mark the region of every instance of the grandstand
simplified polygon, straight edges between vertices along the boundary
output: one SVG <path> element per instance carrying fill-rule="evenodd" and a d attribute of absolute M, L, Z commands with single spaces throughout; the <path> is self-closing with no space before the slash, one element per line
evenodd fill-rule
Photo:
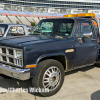
<path fill-rule="evenodd" d="M 22 24 L 31 25 L 31 22 L 34 22 L 36 25 L 41 19 L 48 18 L 59 18 L 63 17 L 63 14 L 68 14 L 85 13 L 97 13 L 98 15 L 99 16 L 95 16 L 100 20 L 100 9 L 99 11 L 100 7 L 100 0 L 43 0 L 45 1 L 41 0 L 0 0 L 0 23 L 18 23 Z"/>
<path fill-rule="evenodd" d="M 31 25 L 31 22 L 34 22 L 36 25 L 41 19 L 48 18 L 59 18 L 63 17 L 63 14 L 48 13 L 44 13 L 34 12 L 30 12 L 18 11 L 4 10 L 0 10 L 0 22 L 3 23 L 18 23 L 22 24 Z"/>

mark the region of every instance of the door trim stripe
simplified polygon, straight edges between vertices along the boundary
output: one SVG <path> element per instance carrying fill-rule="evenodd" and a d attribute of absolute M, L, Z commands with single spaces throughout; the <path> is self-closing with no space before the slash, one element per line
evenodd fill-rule
<path fill-rule="evenodd" d="M 74 49 L 67 49 L 65 52 L 65 53 L 74 52 Z"/>

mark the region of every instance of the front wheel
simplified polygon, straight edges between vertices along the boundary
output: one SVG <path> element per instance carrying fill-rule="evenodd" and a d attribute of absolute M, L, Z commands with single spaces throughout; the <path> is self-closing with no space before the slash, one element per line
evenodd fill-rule
<path fill-rule="evenodd" d="M 59 61 L 50 59 L 43 61 L 39 63 L 37 71 L 37 73 L 36 77 L 34 77 L 32 81 L 33 85 L 34 86 L 41 89 L 47 89 L 50 91 L 48 92 L 39 92 L 44 96 L 51 96 L 57 93 L 60 89 L 63 83 L 64 79 L 64 74 L 65 76 L 64 71 L 64 69 L 62 65 Z"/>

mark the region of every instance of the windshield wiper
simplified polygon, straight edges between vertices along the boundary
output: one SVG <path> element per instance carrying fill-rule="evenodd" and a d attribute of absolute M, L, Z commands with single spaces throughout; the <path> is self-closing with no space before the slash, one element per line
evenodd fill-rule
<path fill-rule="evenodd" d="M 51 32 L 52 34 L 53 35 L 57 38 L 63 38 L 63 36 L 56 35 L 56 33 Z"/>
<path fill-rule="evenodd" d="M 40 31 L 34 31 L 35 33 L 32 32 L 32 33 L 30 33 L 30 35 L 42 35 L 38 33 L 41 33 Z M 33 34 L 32 34 L 33 33 Z M 36 33 L 36 34 L 35 34 Z"/>
<path fill-rule="evenodd" d="M 28 34 L 31 35 L 41 35 L 39 34 Z"/>
<path fill-rule="evenodd" d="M 42 33 L 39 31 L 35 31 L 33 32 Z"/>
<path fill-rule="evenodd" d="M 33 31 L 38 33 L 36 34 L 29 34 L 31 35 L 35 35 L 48 36 L 55 36 L 55 38 L 63 38 L 63 36 L 56 35 L 56 33 L 52 32 L 50 32 L 51 34 L 52 35 L 44 34 L 38 31 Z M 37 34 L 40 33 L 42 34 Z"/>
<path fill-rule="evenodd" d="M 51 31 L 51 35 L 55 35 L 56 37 L 56 33 L 52 32 Z"/>

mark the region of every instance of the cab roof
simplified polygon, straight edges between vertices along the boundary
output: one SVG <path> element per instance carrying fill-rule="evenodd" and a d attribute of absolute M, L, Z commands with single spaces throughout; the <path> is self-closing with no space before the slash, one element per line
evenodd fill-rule
<path fill-rule="evenodd" d="M 46 20 L 50 20 L 48 21 L 54 20 L 67 19 L 80 20 L 90 20 L 88 18 L 76 17 L 65 17 L 63 18 L 51 18 L 43 19 L 40 21 Z"/>

